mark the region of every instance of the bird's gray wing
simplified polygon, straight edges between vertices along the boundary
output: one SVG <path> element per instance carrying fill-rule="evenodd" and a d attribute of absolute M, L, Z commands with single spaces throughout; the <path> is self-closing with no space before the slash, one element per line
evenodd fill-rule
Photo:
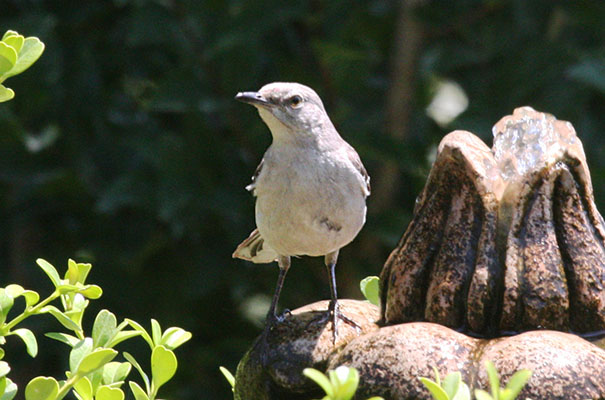
<path fill-rule="evenodd" d="M 264 158 L 263 158 L 257 167 L 251 179 L 252 182 L 244 188 L 249 191 L 255 196 L 256 195 L 255 191 L 256 185 L 256 181 L 261 171 L 264 164 Z"/>
<path fill-rule="evenodd" d="M 370 195 L 371 191 L 370 178 L 358 154 L 352 146 L 348 146 L 347 150 L 347 154 L 350 161 L 360 174 L 363 180 L 362 189 L 363 192 L 366 197 Z"/>

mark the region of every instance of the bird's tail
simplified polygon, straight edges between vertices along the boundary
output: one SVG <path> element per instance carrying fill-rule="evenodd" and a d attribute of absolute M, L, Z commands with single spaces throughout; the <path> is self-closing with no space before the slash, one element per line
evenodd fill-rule
<path fill-rule="evenodd" d="M 238 258 L 253 262 L 254 263 L 269 263 L 274 261 L 278 258 L 278 254 L 273 249 L 266 245 L 257 228 L 250 235 L 250 236 L 241 243 L 232 254 L 233 258 Z"/>

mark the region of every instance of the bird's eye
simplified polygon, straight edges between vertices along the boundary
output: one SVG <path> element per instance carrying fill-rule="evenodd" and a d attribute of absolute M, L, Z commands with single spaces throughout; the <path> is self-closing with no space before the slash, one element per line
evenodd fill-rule
<path fill-rule="evenodd" d="M 290 107 L 294 108 L 298 108 L 299 107 L 303 104 L 303 100 L 301 96 L 297 95 L 294 96 L 293 96 L 289 99 L 289 103 Z"/>

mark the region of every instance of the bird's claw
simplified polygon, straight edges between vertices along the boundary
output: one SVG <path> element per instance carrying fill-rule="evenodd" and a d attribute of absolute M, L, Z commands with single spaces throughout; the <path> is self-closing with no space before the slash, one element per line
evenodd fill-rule
<path fill-rule="evenodd" d="M 340 311 L 338 303 L 335 301 L 331 301 L 328 310 L 327 310 L 317 317 L 311 320 L 307 325 L 307 327 L 312 324 L 317 323 L 323 324 L 328 322 L 332 322 L 333 343 L 335 346 L 338 333 L 338 320 L 341 320 L 351 326 L 359 333 L 361 330 L 361 326 L 346 316 Z"/>

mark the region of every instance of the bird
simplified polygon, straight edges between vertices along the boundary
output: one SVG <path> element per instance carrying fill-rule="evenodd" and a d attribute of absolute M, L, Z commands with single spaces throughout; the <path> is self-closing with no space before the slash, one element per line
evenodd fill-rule
<path fill-rule="evenodd" d="M 265 334 L 276 324 L 283 321 L 287 313 L 277 315 L 277 306 L 286 275 L 291 265 L 291 258 L 302 256 L 323 257 L 328 272 L 331 298 L 328 308 L 321 319 L 332 324 L 333 340 L 335 344 L 338 333 L 338 319 L 357 329 L 361 328 L 339 310 L 335 273 L 339 250 L 351 242 L 361 230 L 366 220 L 366 199 L 370 194 L 370 178 L 356 150 L 340 136 L 330 119 L 320 98 L 314 90 L 302 84 L 290 82 L 274 82 L 263 86 L 258 92 L 239 92 L 234 99 L 255 106 L 261 118 L 271 132 L 272 140 L 246 189 L 255 196 L 255 214 L 256 228 L 235 250 L 233 257 L 257 263 L 270 263 L 276 261 L 279 268 L 278 279 L 265 324 Z"/>

